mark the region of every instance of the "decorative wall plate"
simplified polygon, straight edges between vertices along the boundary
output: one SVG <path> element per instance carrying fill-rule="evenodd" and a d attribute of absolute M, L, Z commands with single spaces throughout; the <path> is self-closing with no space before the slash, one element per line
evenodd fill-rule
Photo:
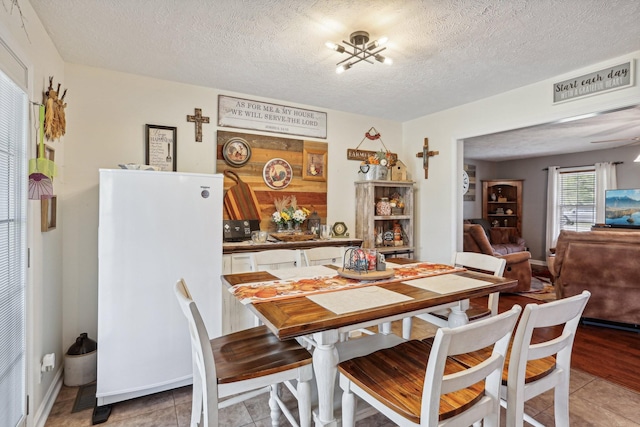
<path fill-rule="evenodd" d="M 291 182 L 293 175 L 292 167 L 290 165 L 286 160 L 279 158 L 274 158 L 266 163 L 263 169 L 263 178 L 267 186 L 277 190 L 286 188 Z"/>
<path fill-rule="evenodd" d="M 332 230 L 335 238 L 336 237 L 345 237 L 347 230 L 347 226 L 342 222 L 337 222 L 333 225 Z"/>
<path fill-rule="evenodd" d="M 239 167 L 247 163 L 251 156 L 251 149 L 247 141 L 241 138 L 236 137 L 228 140 L 223 146 L 222 153 L 225 160 L 228 164 L 234 167 Z"/>

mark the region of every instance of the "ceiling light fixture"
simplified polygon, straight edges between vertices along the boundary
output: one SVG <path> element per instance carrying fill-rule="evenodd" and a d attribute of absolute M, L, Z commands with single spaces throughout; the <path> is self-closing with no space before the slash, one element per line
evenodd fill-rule
<path fill-rule="evenodd" d="M 336 73 L 340 74 L 349 69 L 358 62 L 364 61 L 373 64 L 370 57 L 381 63 L 390 65 L 394 62 L 391 59 L 380 54 L 387 47 L 382 47 L 388 40 L 387 36 L 376 40 L 369 42 L 369 33 L 365 31 L 355 31 L 350 36 L 350 42 L 343 40 L 343 43 L 351 47 L 353 51 L 349 51 L 344 46 L 331 42 L 326 43 L 327 47 L 340 53 L 346 53 L 349 57 L 337 63 Z"/>

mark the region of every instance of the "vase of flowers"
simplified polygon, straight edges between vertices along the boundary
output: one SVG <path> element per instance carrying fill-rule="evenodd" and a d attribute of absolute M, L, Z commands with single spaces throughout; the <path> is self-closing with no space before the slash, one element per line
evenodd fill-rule
<path fill-rule="evenodd" d="M 287 231 L 295 232 L 299 232 L 301 224 L 305 221 L 310 212 L 307 208 L 297 206 L 297 200 L 295 196 L 287 196 L 280 199 L 274 199 L 274 205 L 276 210 L 272 215 L 272 220 L 276 225 L 279 232 L 286 227 Z"/>

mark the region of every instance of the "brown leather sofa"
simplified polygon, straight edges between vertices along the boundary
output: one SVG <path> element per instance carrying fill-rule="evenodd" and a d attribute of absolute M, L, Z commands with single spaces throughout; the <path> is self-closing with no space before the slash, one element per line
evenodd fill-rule
<path fill-rule="evenodd" d="M 520 292 L 530 290 L 532 270 L 529 260 L 531 256 L 530 252 L 526 251 L 515 252 L 502 255 L 494 250 L 482 226 L 478 224 L 463 224 L 463 250 L 466 252 L 474 252 L 481 253 L 503 258 L 507 261 L 503 277 L 514 278 L 518 280 L 518 285 L 510 292 Z"/>
<path fill-rule="evenodd" d="M 640 231 L 597 231 L 583 232 L 561 231 L 557 241 L 553 266 L 557 298 L 569 297 L 580 293 L 585 289 L 591 292 L 591 296 L 583 314 L 583 318 L 596 319 L 611 322 L 640 325 L 640 251 Z"/>

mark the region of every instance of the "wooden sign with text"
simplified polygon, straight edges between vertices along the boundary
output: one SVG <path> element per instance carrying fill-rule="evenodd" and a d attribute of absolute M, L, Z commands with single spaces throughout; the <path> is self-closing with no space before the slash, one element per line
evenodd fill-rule
<path fill-rule="evenodd" d="M 357 149 L 347 149 L 347 159 L 349 160 L 366 161 L 369 157 L 374 156 L 379 152 L 374 151 L 363 150 Z M 391 157 L 389 159 L 390 165 L 394 165 L 397 161 L 398 155 L 395 153 L 388 152 L 390 153 L 386 153 Z"/>

